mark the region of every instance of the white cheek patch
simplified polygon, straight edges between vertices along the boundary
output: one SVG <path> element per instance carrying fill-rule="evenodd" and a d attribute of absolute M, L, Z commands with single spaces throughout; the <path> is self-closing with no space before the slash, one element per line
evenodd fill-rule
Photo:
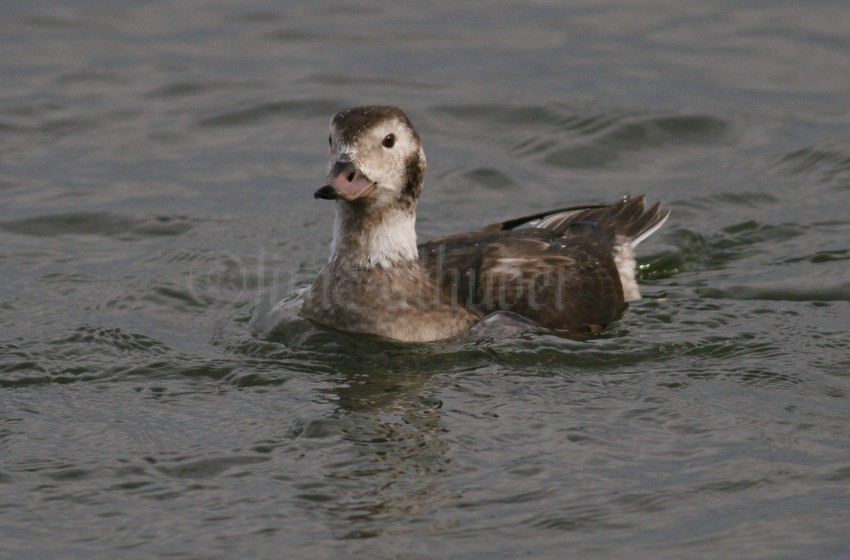
<path fill-rule="evenodd" d="M 378 184 L 383 191 L 401 192 L 407 180 L 407 161 L 414 154 L 421 152 L 421 147 L 413 133 L 404 123 L 398 120 L 394 120 L 379 125 L 358 139 L 357 145 L 354 149 L 357 155 L 356 164 L 362 173 Z M 383 140 L 390 134 L 395 135 L 396 141 L 392 147 L 383 147 Z"/>

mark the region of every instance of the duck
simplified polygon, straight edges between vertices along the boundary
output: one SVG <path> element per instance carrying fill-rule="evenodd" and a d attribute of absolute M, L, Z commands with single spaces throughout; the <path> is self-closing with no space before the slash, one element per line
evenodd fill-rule
<path fill-rule="evenodd" d="M 314 198 L 336 203 L 329 259 L 302 296 L 299 316 L 338 331 L 365 333 L 404 342 L 429 342 L 467 336 L 483 325 L 506 322 L 526 328 L 548 329 L 576 337 L 599 333 L 622 315 L 628 303 L 641 298 L 636 276 L 635 247 L 662 226 L 671 213 L 656 203 L 647 209 L 644 195 L 627 195 L 612 204 L 594 204 L 553 209 L 487 225 L 474 230 L 418 242 L 416 232 L 416 207 L 423 189 L 426 166 L 422 140 L 407 115 L 395 106 L 361 106 L 339 111 L 330 120 L 328 173 L 324 184 L 315 191 Z"/>

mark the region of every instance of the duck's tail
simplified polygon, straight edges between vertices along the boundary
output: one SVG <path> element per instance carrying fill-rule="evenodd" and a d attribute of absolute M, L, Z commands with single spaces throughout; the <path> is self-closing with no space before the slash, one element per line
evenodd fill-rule
<path fill-rule="evenodd" d="M 578 223 L 592 223 L 601 227 L 611 235 L 616 245 L 626 244 L 633 248 L 661 227 L 669 216 L 670 210 L 660 210 L 660 203 L 656 203 L 648 209 L 645 209 L 645 195 L 632 196 L 626 195 L 618 202 L 611 205 L 588 208 L 556 213 L 541 219 L 533 226 L 558 232 L 565 232 L 570 225 Z"/>
<path fill-rule="evenodd" d="M 661 210 L 659 202 L 645 210 L 644 195 L 632 196 L 627 195 L 614 205 L 576 210 L 553 214 L 541 219 L 533 226 L 558 232 L 566 232 L 571 225 L 581 223 L 592 223 L 602 228 L 610 235 L 613 242 L 613 255 L 620 277 L 626 302 L 641 298 L 636 278 L 636 261 L 634 255 L 634 248 L 662 226 L 669 216 L 670 210 Z"/>

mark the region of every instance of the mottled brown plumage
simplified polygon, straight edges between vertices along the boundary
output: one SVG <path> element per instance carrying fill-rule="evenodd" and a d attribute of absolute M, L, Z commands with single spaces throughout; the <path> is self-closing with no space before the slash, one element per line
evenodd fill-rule
<path fill-rule="evenodd" d="M 622 313 L 628 300 L 639 296 L 634 277 L 633 247 L 663 224 L 670 211 L 660 212 L 658 203 L 646 210 L 642 197 L 625 197 L 616 204 L 560 209 L 497 223 L 469 232 L 415 244 L 415 208 L 424 180 L 425 158 L 418 135 L 403 112 L 394 107 L 364 107 L 346 110 L 332 117 L 328 184 L 317 191 L 316 197 L 338 200 L 332 256 L 304 297 L 300 315 L 339 330 L 371 333 L 406 341 L 431 341 L 465 334 L 483 319 L 494 314 L 517 314 L 540 326 L 577 334 L 598 332 Z"/>

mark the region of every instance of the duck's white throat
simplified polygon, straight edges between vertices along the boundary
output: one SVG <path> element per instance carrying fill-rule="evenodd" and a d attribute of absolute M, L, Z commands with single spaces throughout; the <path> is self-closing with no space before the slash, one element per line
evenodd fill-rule
<path fill-rule="evenodd" d="M 384 209 L 378 214 L 364 214 L 351 209 L 346 202 L 339 201 L 336 207 L 333 240 L 331 244 L 331 261 L 346 262 L 358 268 L 389 268 L 400 263 L 419 260 L 415 227 L 415 213 L 412 208 L 407 210 L 395 209 Z"/>

